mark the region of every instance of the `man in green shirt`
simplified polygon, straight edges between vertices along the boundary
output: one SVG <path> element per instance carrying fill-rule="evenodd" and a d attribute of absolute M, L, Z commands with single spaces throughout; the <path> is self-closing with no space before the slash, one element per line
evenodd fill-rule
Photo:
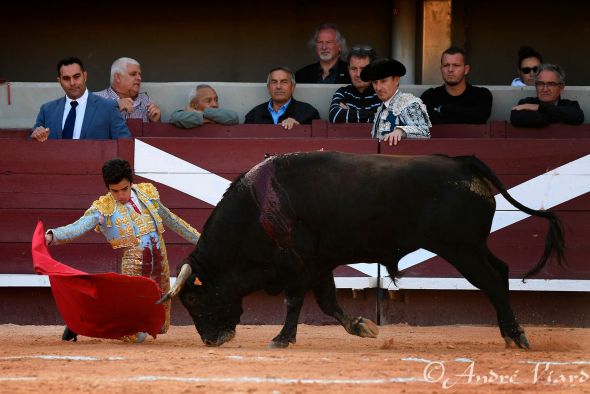
<path fill-rule="evenodd" d="M 207 123 L 213 123 L 227 125 L 239 124 L 239 116 L 235 111 L 219 108 L 218 101 L 218 96 L 215 90 L 210 86 L 205 84 L 201 84 L 191 90 L 189 97 L 189 103 L 185 109 L 180 109 L 171 114 L 170 122 L 178 127 L 185 128 L 192 128 L 200 126 Z"/>

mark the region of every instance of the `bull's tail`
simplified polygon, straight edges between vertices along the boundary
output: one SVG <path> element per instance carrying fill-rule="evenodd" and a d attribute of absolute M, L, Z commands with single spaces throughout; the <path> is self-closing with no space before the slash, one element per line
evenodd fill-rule
<path fill-rule="evenodd" d="M 460 158 L 467 160 L 471 169 L 477 174 L 489 180 L 505 199 L 515 207 L 527 214 L 544 218 L 549 221 L 549 228 L 545 240 L 545 246 L 543 254 L 535 266 L 523 276 L 523 281 L 528 278 L 536 274 L 544 267 L 551 256 L 555 256 L 559 265 L 562 266 L 566 261 L 564 253 L 565 245 L 562 223 L 557 215 L 553 212 L 546 210 L 534 210 L 522 204 L 513 198 L 508 192 L 503 184 L 492 170 L 488 166 L 475 156 L 465 156 Z"/>

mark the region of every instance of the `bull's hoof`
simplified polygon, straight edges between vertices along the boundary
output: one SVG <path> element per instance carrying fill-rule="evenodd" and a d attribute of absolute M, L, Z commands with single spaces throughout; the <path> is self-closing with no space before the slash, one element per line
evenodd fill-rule
<path fill-rule="evenodd" d="M 530 346 L 528 340 L 525 335 L 524 333 L 521 333 L 517 339 L 515 341 L 516 345 L 524 349 L 530 350 Z"/>
<path fill-rule="evenodd" d="M 206 339 L 204 338 L 202 339 L 205 345 L 211 347 L 217 347 L 222 345 L 227 342 L 232 340 L 235 336 L 235 332 L 236 331 L 232 330 L 230 331 L 226 331 L 220 334 L 219 335 L 216 339 Z"/>
<path fill-rule="evenodd" d="M 517 337 L 515 338 L 510 337 L 506 336 L 504 337 L 505 345 L 506 348 L 512 348 L 513 343 L 514 344 L 520 348 L 523 349 L 530 350 L 530 345 L 524 333 L 519 333 Z"/>
<path fill-rule="evenodd" d="M 354 334 L 360 336 L 360 337 L 375 338 L 378 336 L 379 331 L 378 327 L 375 323 L 368 319 L 361 317 L 360 316 L 354 324 Z"/>
<path fill-rule="evenodd" d="M 289 342 L 287 341 L 276 341 L 274 340 L 269 343 L 268 347 L 272 349 L 279 349 L 286 348 L 289 346 Z"/>
<path fill-rule="evenodd" d="M 295 344 L 296 342 L 296 337 L 292 335 L 285 337 L 279 334 L 279 335 L 274 338 L 268 346 L 270 348 L 287 348 L 289 345 L 289 343 Z"/>
<path fill-rule="evenodd" d="M 505 348 L 508 349 L 513 348 L 515 344 L 516 343 L 512 340 L 513 339 L 507 336 L 504 336 L 503 338 L 505 342 Z"/>

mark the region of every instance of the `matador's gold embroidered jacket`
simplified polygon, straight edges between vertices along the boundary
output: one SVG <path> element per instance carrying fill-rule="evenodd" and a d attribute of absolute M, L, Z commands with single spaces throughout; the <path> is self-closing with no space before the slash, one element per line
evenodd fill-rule
<path fill-rule="evenodd" d="M 80 219 L 69 225 L 50 230 L 53 234 L 53 245 L 63 244 L 74 240 L 93 228 L 97 231 L 102 233 L 114 249 L 119 248 L 137 246 L 142 245 L 142 238 L 154 232 L 160 234 L 164 232 L 163 223 L 191 243 L 196 244 L 199 238 L 200 234 L 187 223 L 169 210 L 160 202 L 158 190 L 150 183 L 133 184 L 132 187 L 142 204 L 142 216 L 136 213 L 114 199 L 110 193 L 103 196 L 96 200 Z"/>

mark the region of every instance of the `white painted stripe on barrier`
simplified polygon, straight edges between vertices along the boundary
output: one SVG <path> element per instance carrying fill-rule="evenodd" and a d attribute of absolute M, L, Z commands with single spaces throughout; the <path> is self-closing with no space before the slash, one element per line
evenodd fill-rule
<path fill-rule="evenodd" d="M 50 287 L 49 279 L 47 275 L 21 274 L 0 274 L 0 287 Z"/>
<path fill-rule="evenodd" d="M 545 173 L 507 190 L 513 197 L 524 205 L 537 210 L 542 209 L 548 209 L 584 194 L 590 192 L 590 154 Z M 498 193 L 495 197 L 497 206 L 492 225 L 492 232 L 499 230 L 524 219 L 530 216 L 513 207 L 502 195 Z M 403 270 L 409 268 L 435 256 L 432 252 L 421 249 L 406 256 L 399 261 L 398 269 Z M 376 276 L 376 269 L 371 272 L 360 271 L 368 275 Z"/>
<path fill-rule="evenodd" d="M 511 188 L 509 192 L 515 199 L 532 208 L 537 209 L 547 209 L 586 193 L 590 192 L 590 154 L 582 157 L 547 172 Z M 500 195 L 496 197 L 497 210 L 517 210 L 511 204 Z"/>
<path fill-rule="evenodd" d="M 351 289 L 357 289 L 376 288 L 378 285 L 378 278 L 374 277 L 335 277 L 334 279 L 336 288 Z"/>
<path fill-rule="evenodd" d="M 135 138 L 135 173 L 140 176 L 156 181 L 178 190 L 212 205 L 216 205 L 221 199 L 231 182 L 224 178 L 141 141 Z"/>
<path fill-rule="evenodd" d="M 0 274 L 0 287 L 50 287 L 49 279 L 47 275 L 21 274 Z M 336 288 L 357 289 L 373 288 L 377 287 L 378 281 L 376 277 L 339 277 L 335 278 Z M 177 279 L 171 276 L 170 281 L 172 287 Z"/>
<path fill-rule="evenodd" d="M 398 279 L 396 287 L 390 278 L 381 278 L 381 287 L 389 290 L 414 289 L 465 290 L 477 290 L 468 281 L 463 278 L 406 278 Z M 520 279 L 509 279 L 510 290 L 576 292 L 590 292 L 590 280 L 539 279 L 528 279 L 524 285 Z M 47 275 L 19 274 L 0 274 L 0 287 L 50 287 Z M 347 289 L 359 289 L 376 288 L 379 282 L 377 278 L 371 277 L 335 277 L 336 288 Z M 175 282 L 176 278 L 171 276 L 170 281 L 172 286 Z"/>
<path fill-rule="evenodd" d="M 382 278 L 381 286 L 385 289 L 392 290 L 410 289 L 425 290 L 478 290 L 464 278 L 413 278 L 405 277 L 397 280 L 396 286 L 390 278 Z M 509 289 L 513 291 L 547 291 L 570 292 L 590 292 L 590 280 L 543 279 L 529 279 L 524 283 L 519 279 L 509 279 Z"/>

